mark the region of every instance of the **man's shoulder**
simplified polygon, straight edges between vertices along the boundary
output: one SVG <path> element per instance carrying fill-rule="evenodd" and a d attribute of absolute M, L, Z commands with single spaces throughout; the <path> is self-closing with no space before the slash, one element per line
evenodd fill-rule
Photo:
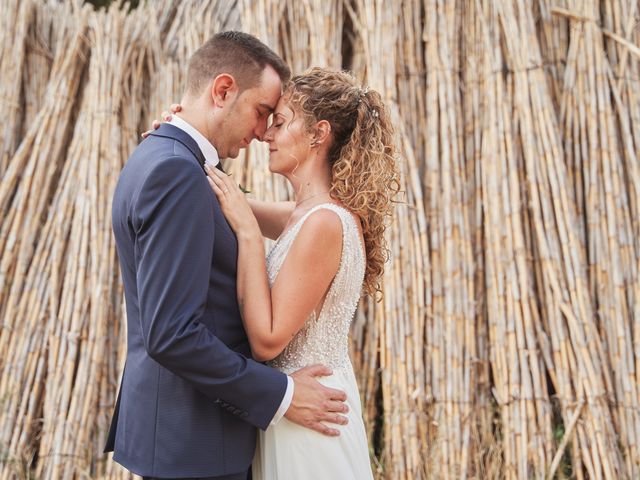
<path fill-rule="evenodd" d="M 132 153 L 128 159 L 125 165 L 122 173 L 126 175 L 133 175 L 139 178 L 145 177 L 157 169 L 168 169 L 173 171 L 177 168 L 184 171 L 185 174 L 203 174 L 201 166 L 194 154 L 177 140 L 163 137 L 149 137 L 140 143 Z"/>
<path fill-rule="evenodd" d="M 132 153 L 125 164 L 119 176 L 118 185 L 116 189 L 116 195 L 123 195 L 136 201 L 142 190 L 149 189 L 154 190 L 158 188 L 170 189 L 171 185 L 182 183 L 197 186 L 204 190 L 208 186 L 203 169 L 193 154 L 176 140 L 160 137 L 146 138 Z"/>
<path fill-rule="evenodd" d="M 193 152 L 177 139 L 161 136 L 150 135 L 138 145 L 130 157 L 130 159 L 137 157 L 145 157 L 158 159 L 158 160 L 172 157 L 181 158 L 198 162 Z"/>

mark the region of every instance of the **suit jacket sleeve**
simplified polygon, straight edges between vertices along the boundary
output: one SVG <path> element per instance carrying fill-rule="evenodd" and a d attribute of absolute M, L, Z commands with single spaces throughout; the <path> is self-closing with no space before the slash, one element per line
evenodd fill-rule
<path fill-rule="evenodd" d="M 266 428 L 281 403 L 288 382 L 285 375 L 232 351 L 200 322 L 205 310 L 215 231 L 213 208 L 214 196 L 200 167 L 189 159 L 171 157 L 156 164 L 142 183 L 139 193 L 132 203 L 130 218 L 135 237 L 135 251 L 140 318 L 146 351 L 151 357 L 164 367 L 190 383 L 213 401 L 220 404 L 259 428 Z"/>

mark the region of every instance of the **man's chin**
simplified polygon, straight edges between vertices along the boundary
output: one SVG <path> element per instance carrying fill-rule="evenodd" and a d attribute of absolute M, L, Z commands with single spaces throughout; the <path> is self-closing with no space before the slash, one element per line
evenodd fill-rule
<path fill-rule="evenodd" d="M 240 152 L 240 148 L 237 148 L 230 150 L 227 154 L 225 158 L 236 158 L 238 157 Z"/>

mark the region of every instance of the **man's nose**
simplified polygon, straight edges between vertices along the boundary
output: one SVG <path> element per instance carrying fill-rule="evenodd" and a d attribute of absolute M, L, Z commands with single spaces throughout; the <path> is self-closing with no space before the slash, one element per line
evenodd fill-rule
<path fill-rule="evenodd" d="M 254 131 L 255 138 L 257 138 L 260 142 L 264 141 L 265 133 L 267 131 L 267 127 L 266 122 L 260 122 Z"/>
<path fill-rule="evenodd" d="M 266 125 L 262 125 L 262 123 L 259 123 L 255 130 L 253 132 L 256 138 L 262 142 L 264 141 L 264 134 L 267 130 L 267 126 Z"/>

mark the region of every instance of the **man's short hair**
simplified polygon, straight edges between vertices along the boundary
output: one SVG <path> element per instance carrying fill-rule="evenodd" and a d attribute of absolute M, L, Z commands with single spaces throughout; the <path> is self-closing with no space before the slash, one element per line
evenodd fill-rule
<path fill-rule="evenodd" d="M 215 77 L 224 73 L 231 74 L 235 79 L 241 91 L 247 88 L 252 88 L 259 84 L 264 68 L 269 64 L 277 73 L 284 84 L 289 80 L 291 73 L 286 63 L 271 49 L 255 37 L 247 33 L 235 31 L 225 31 L 217 34 L 201 46 L 190 58 L 188 68 L 186 93 L 196 96 L 201 94 L 204 87 Z"/>

